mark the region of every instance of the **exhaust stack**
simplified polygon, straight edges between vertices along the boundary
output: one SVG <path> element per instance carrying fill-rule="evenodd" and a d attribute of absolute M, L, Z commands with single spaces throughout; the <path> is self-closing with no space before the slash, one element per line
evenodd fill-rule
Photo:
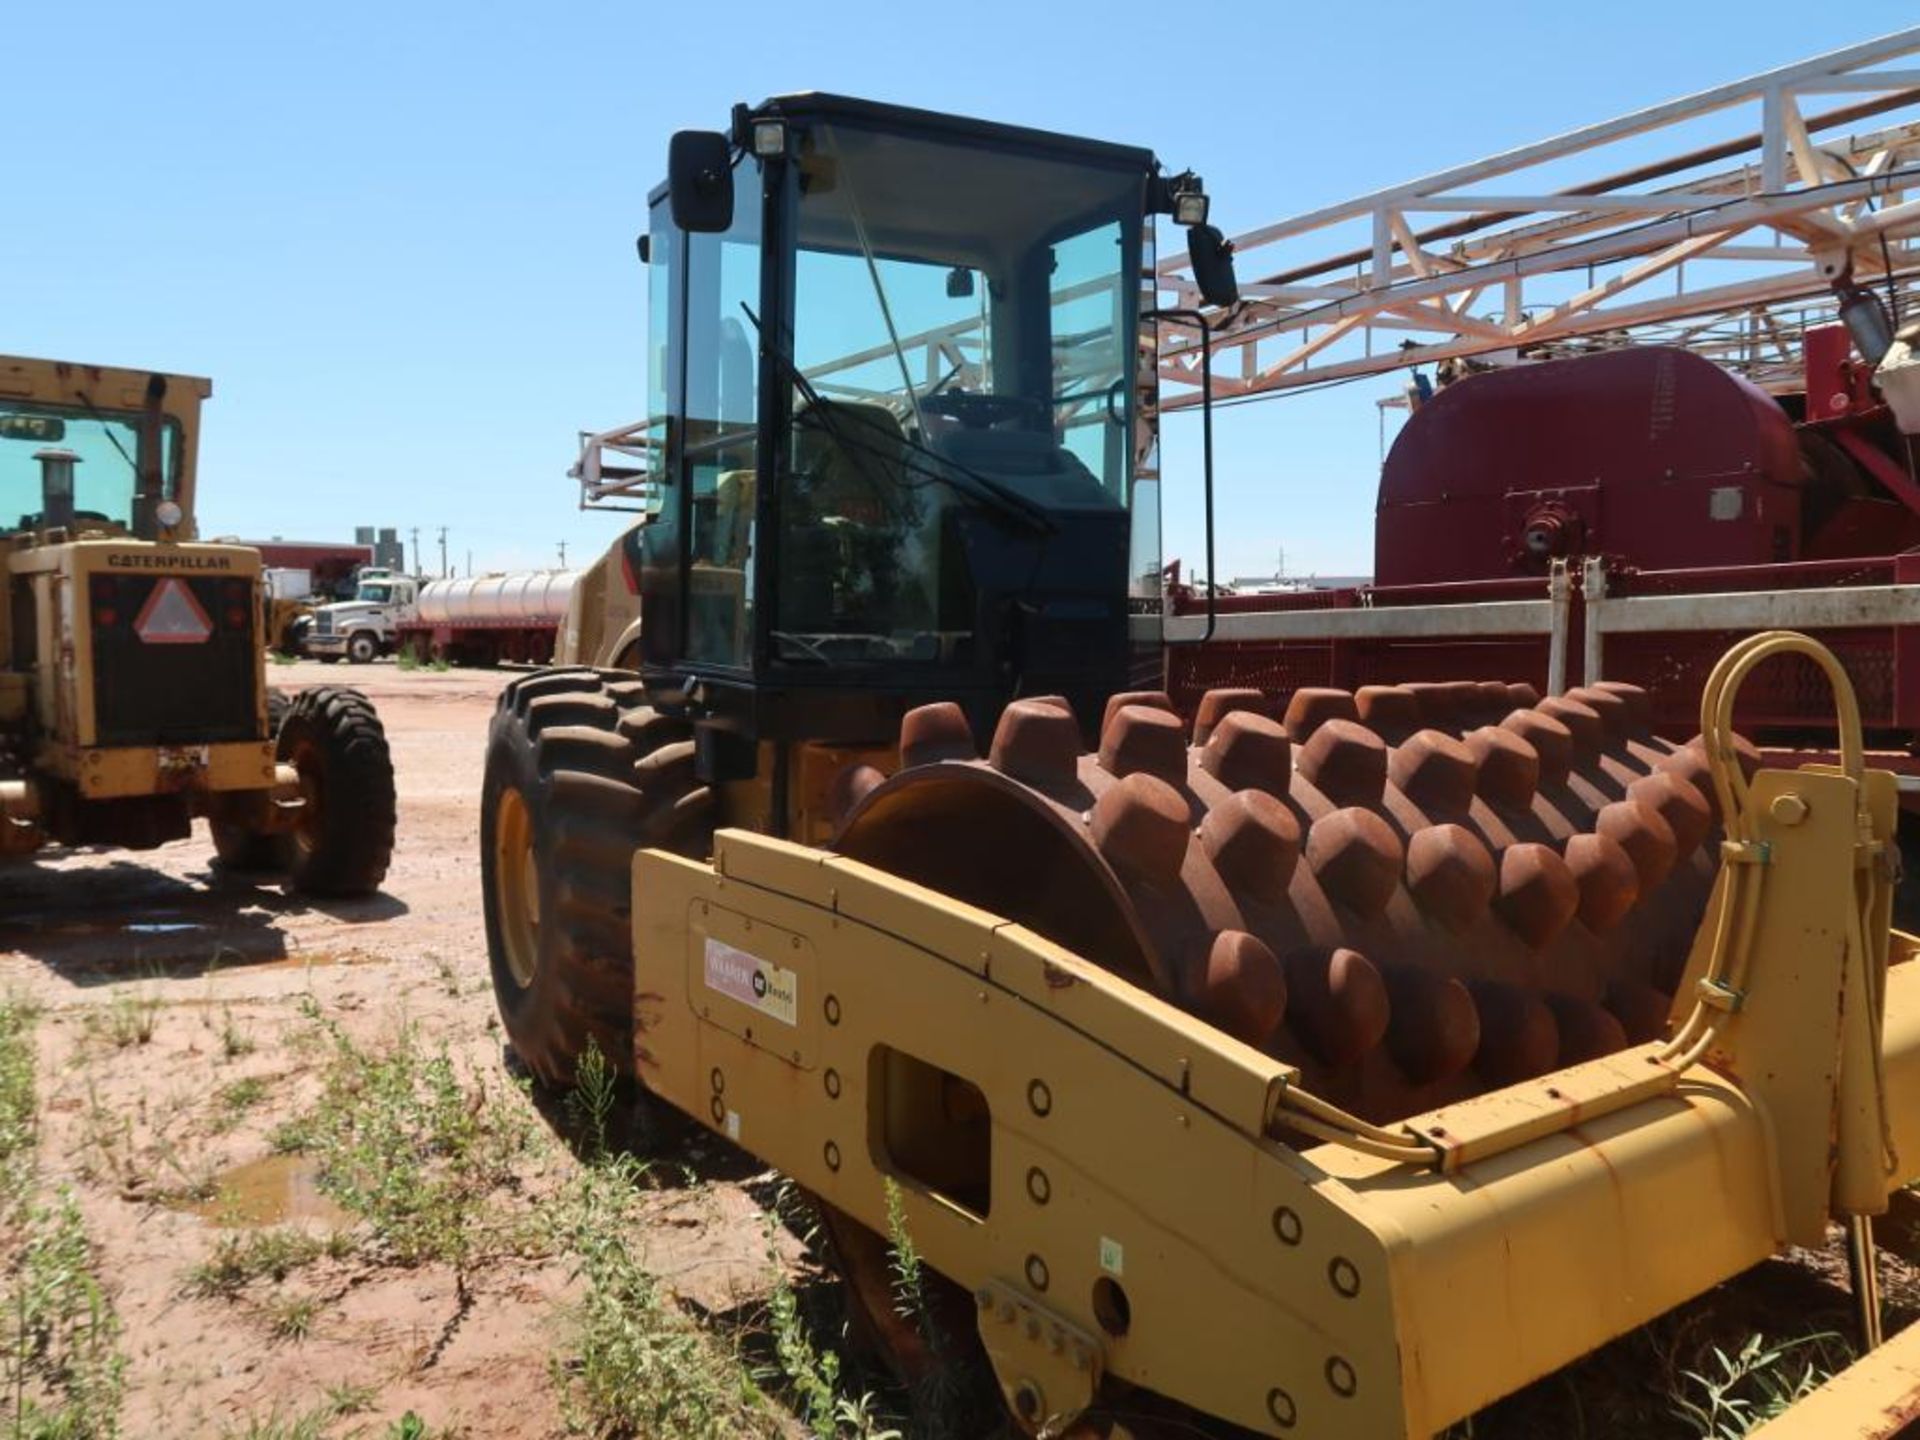
<path fill-rule="evenodd" d="M 75 519 L 75 467 L 81 457 L 73 450 L 57 447 L 49 447 L 36 452 L 34 458 L 42 465 L 42 526 L 48 529 L 69 528 Z"/>

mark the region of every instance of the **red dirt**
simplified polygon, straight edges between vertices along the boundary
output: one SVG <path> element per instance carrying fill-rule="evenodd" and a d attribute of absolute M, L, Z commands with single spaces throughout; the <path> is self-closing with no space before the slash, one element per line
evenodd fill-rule
<path fill-rule="evenodd" d="M 40 1028 L 41 1165 L 47 1182 L 73 1185 L 121 1320 L 128 1363 L 121 1433 L 130 1436 L 214 1436 L 272 1414 L 287 1419 L 321 1406 L 330 1386 L 372 1387 L 367 1411 L 336 1426 L 376 1432 L 411 1408 L 441 1434 L 532 1438 L 561 1432 L 549 1364 L 559 1335 L 556 1308 L 572 1291 L 559 1262 L 495 1261 L 476 1270 L 463 1304 L 448 1266 L 382 1267 L 362 1257 L 322 1261 L 287 1279 L 279 1294 L 318 1297 L 312 1329 L 302 1341 L 274 1341 L 259 1300 L 276 1292 L 256 1284 L 246 1302 L 183 1296 L 183 1275 L 210 1252 L 220 1225 L 167 1195 L 267 1155 L 273 1127 L 311 1107 L 320 1089 L 304 997 L 361 1044 L 374 1043 L 405 1017 L 513 1104 L 485 965 L 476 834 L 486 724 L 507 674 L 305 664 L 272 667 L 269 683 L 293 689 L 320 683 L 353 683 L 374 699 L 393 746 L 400 796 L 398 844 L 383 894 L 363 901 L 311 902 L 218 873 L 206 830 L 152 852 L 49 852 L 7 871 L 0 920 L 0 989 L 44 1006 Z M 646 1261 L 684 1301 L 723 1312 L 764 1297 L 771 1282 L 764 1212 L 738 1180 L 649 1194 Z M 266 1081 L 266 1098 L 225 1129 L 215 1095 L 247 1076 Z M 150 1040 L 118 1047 L 101 1032 L 144 1001 L 158 1004 Z M 269 1169 L 266 1201 L 286 1199 L 287 1172 Z M 255 1047 L 232 1057 L 222 1039 L 229 1026 Z M 558 1144 L 547 1163 L 561 1170 L 577 1162 Z M 232 1211 L 231 1195 L 204 1212 Z"/>

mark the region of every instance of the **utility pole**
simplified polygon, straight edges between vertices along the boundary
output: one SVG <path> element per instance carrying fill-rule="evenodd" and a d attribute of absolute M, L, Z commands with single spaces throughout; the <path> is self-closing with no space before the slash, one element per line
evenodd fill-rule
<path fill-rule="evenodd" d="M 567 544 L 563 539 L 558 546 L 560 568 L 564 569 L 566 565 L 566 554 Z"/>
<path fill-rule="evenodd" d="M 465 573 L 467 578 L 471 578 L 472 574 L 472 554 L 470 548 L 466 553 L 466 560 Z"/>
<path fill-rule="evenodd" d="M 410 529 L 410 535 L 412 543 L 413 559 L 413 571 L 417 576 L 421 571 L 419 547 L 419 527 L 415 526 Z"/>
<path fill-rule="evenodd" d="M 447 563 L 447 542 L 448 526 L 442 525 L 439 529 L 439 539 L 441 574 L 441 578 L 447 578 L 449 574 Z"/>

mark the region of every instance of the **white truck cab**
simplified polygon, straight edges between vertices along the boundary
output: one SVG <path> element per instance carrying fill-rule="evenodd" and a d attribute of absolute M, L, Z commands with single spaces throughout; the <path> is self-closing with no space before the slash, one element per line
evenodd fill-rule
<path fill-rule="evenodd" d="M 303 644 L 305 653 L 328 664 L 344 658 L 353 663 L 367 663 L 393 650 L 396 626 L 412 614 L 418 601 L 419 580 L 385 568 L 365 567 L 358 573 L 354 598 L 317 607 Z"/>

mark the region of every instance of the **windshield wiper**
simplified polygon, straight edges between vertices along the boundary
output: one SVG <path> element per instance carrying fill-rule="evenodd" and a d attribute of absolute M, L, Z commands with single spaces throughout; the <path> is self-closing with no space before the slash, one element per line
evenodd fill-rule
<path fill-rule="evenodd" d="M 113 432 L 111 422 L 100 412 L 87 394 L 76 389 L 74 393 L 93 419 L 100 423 L 105 436 L 139 478 L 139 468 L 133 457 L 129 454 Z"/>
<path fill-rule="evenodd" d="M 889 429 L 884 432 L 889 447 L 895 443 L 933 463 L 931 467 L 902 464 L 908 472 L 942 484 L 960 494 L 984 503 L 989 509 L 1038 534 L 1052 535 L 1058 528 L 1043 509 L 1018 492 L 958 462 L 907 434 Z M 772 349 L 774 359 L 836 442 L 848 448 L 887 459 L 888 447 L 853 439 L 841 426 L 847 420 L 879 433 L 878 423 L 860 416 L 841 413 L 833 402 L 826 401 L 785 351 L 776 343 Z M 739 306 L 764 341 L 760 320 L 743 300 Z"/>

